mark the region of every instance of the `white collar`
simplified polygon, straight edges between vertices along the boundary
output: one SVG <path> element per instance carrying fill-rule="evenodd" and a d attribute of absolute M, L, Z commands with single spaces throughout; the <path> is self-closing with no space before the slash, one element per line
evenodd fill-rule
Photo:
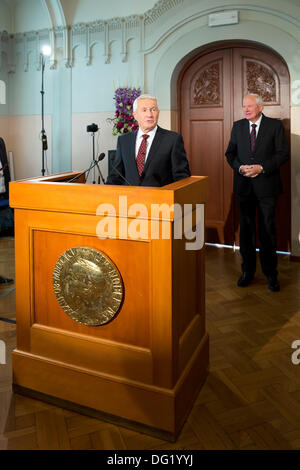
<path fill-rule="evenodd" d="M 153 137 L 155 134 L 157 130 L 158 126 L 156 125 L 154 129 L 153 129 L 147 133 L 145 134 L 149 135 L 149 138 Z M 138 139 L 142 137 L 145 133 L 139 128 L 138 130 L 137 137 Z"/>
<path fill-rule="evenodd" d="M 263 115 L 261 114 L 260 118 L 254 123 L 250 120 L 247 121 L 249 121 L 249 125 L 252 126 L 252 124 L 255 124 L 258 128 L 259 127 L 261 122 L 262 118 Z"/>

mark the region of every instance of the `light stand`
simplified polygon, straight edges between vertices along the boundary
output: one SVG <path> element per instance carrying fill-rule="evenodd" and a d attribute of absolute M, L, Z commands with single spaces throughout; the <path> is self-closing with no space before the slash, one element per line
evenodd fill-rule
<path fill-rule="evenodd" d="M 93 150 L 93 165 L 94 163 L 93 170 L 93 184 L 95 184 L 95 169 L 96 165 L 95 156 L 95 132 L 92 133 Z M 99 183 L 99 176 L 98 178 L 98 185 Z"/>
<path fill-rule="evenodd" d="M 50 47 L 48 46 L 44 46 L 42 50 L 42 76 L 41 97 L 41 110 L 42 128 L 41 132 L 42 150 L 42 168 L 41 172 L 43 177 L 45 174 L 45 153 L 48 148 L 46 132 L 45 133 L 44 122 L 44 93 L 45 95 L 44 86 L 44 75 L 46 56 L 50 55 L 51 51 Z"/>

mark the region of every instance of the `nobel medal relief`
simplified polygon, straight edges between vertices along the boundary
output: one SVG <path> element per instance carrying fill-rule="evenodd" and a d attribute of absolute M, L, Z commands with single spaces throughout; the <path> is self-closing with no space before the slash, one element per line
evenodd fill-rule
<path fill-rule="evenodd" d="M 56 263 L 53 272 L 53 286 L 56 297 L 59 304 L 66 314 L 70 316 L 73 320 L 88 326 L 97 326 L 106 324 L 114 318 L 118 312 L 121 306 L 124 292 L 122 279 L 118 270 L 111 260 L 101 252 L 95 249 L 87 247 L 74 247 L 64 252 L 59 258 Z"/>

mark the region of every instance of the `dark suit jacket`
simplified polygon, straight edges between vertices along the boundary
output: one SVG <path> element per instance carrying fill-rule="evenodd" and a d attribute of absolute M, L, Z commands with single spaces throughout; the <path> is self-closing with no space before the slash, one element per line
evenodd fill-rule
<path fill-rule="evenodd" d="M 280 176 L 280 166 L 288 160 L 289 153 L 288 148 L 288 144 L 286 140 L 282 123 L 278 120 L 273 118 L 269 118 L 263 115 L 256 141 L 254 153 L 250 148 L 250 142 L 249 121 L 244 119 L 234 122 L 230 140 L 226 153 L 226 157 L 229 164 L 234 169 L 234 192 L 240 196 L 248 196 L 252 189 L 258 198 L 264 197 L 276 196 L 282 192 L 282 186 Z M 265 169 L 263 173 L 254 178 L 245 177 L 239 173 L 239 167 L 244 164 L 248 165 L 255 164 L 261 165 Z"/>
<path fill-rule="evenodd" d="M 141 176 L 138 174 L 135 155 L 135 147 L 137 131 L 122 135 L 118 139 L 116 155 L 112 171 L 107 180 L 106 184 L 128 185 L 139 186 L 155 186 L 160 187 L 185 178 L 190 177 L 190 171 L 184 147 L 182 136 L 175 132 L 163 129 L 158 127 L 147 157 L 144 169 Z M 121 174 L 126 179 L 126 183 L 120 175 Z"/>

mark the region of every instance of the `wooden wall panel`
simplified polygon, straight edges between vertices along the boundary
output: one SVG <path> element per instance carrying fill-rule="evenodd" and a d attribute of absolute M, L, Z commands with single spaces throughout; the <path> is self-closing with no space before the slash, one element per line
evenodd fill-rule
<path fill-rule="evenodd" d="M 224 178 L 223 171 L 224 164 L 223 149 L 223 122 L 214 120 L 209 121 L 200 119 L 197 121 L 191 121 L 190 125 L 191 141 L 191 152 L 190 157 L 194 174 L 208 176 L 211 182 L 206 210 L 207 218 L 211 221 L 222 222 L 224 210 L 223 195 L 223 182 Z M 201 142 L 205 142 L 205 150 L 199 150 L 199 144 Z M 208 140 L 207 136 L 214 136 Z M 199 156 L 199 151 L 202 153 Z"/>

